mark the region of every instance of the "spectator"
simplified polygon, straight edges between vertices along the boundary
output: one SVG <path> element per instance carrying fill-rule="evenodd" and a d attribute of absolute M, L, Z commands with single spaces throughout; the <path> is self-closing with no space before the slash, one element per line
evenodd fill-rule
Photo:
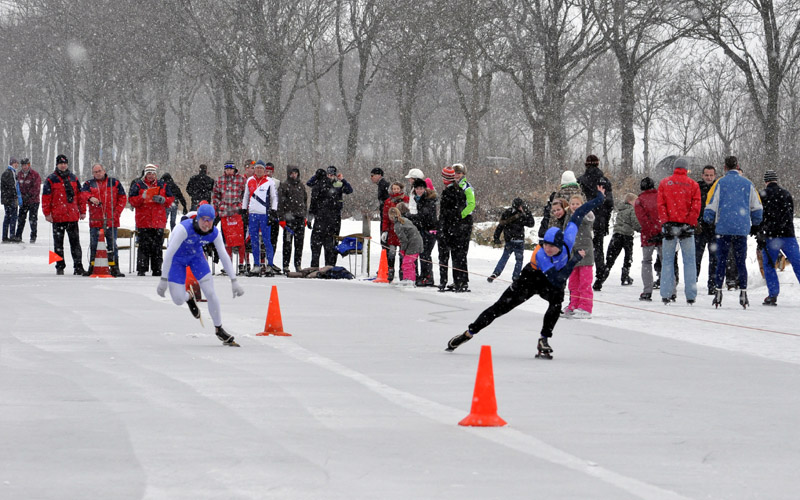
<path fill-rule="evenodd" d="M 640 296 L 639 301 L 651 301 L 654 287 L 653 273 L 654 269 L 653 253 L 655 252 L 657 257 L 661 257 L 661 238 L 662 226 L 658 214 L 657 190 L 653 181 L 650 177 L 644 177 L 639 184 L 641 192 L 634 204 L 634 210 L 641 229 L 640 235 L 642 252 L 641 274 L 643 286 L 643 291 Z"/>
<path fill-rule="evenodd" d="M 577 252 L 583 251 L 582 258 L 576 265 L 569 277 L 568 287 L 570 292 L 569 305 L 564 309 L 563 314 L 564 318 L 590 319 L 593 311 L 593 292 L 592 283 L 595 260 L 593 251 L 592 230 L 595 214 L 591 212 L 586 214 L 579 225 L 572 250 L 573 258 Z M 569 209 L 571 214 L 576 213 L 584 203 L 583 194 L 575 194 L 569 200 Z"/>
<path fill-rule="evenodd" d="M 676 299 L 675 270 L 676 247 L 680 244 L 680 252 L 683 259 L 684 281 L 684 292 L 688 304 L 695 303 L 697 292 L 697 283 L 694 232 L 701 206 L 699 185 L 687 175 L 689 165 L 687 160 L 681 157 L 675 160 L 673 174 L 659 183 L 657 200 L 659 219 L 662 223 L 662 279 L 660 291 L 663 303 L 667 304 Z"/>
<path fill-rule="evenodd" d="M 751 228 L 760 224 L 763 214 L 763 208 L 757 192 L 751 182 L 742 176 L 738 170 L 738 159 L 734 156 L 730 156 L 725 159 L 725 175 L 716 182 L 709 192 L 707 204 L 704 213 L 704 222 L 716 224 L 715 230 L 717 247 L 717 264 L 715 280 L 716 290 L 712 304 L 719 308 L 722 300 L 721 288 L 725 277 L 726 263 L 729 249 L 733 248 L 736 259 L 740 292 L 740 303 L 745 309 L 749 304 L 746 291 L 747 287 L 747 271 L 746 267 L 747 245 L 746 240 Z"/>
<path fill-rule="evenodd" d="M 638 196 L 632 193 L 627 193 L 624 200 L 618 207 L 612 237 L 606 253 L 605 270 L 603 276 L 598 276 L 595 282 L 594 290 L 599 290 L 607 279 L 610 272 L 620 252 L 624 250 L 624 256 L 621 280 L 621 286 L 628 286 L 633 284 L 633 280 L 630 276 L 630 268 L 632 263 L 633 241 L 634 232 L 641 230 L 633 205 Z"/>
<path fill-rule="evenodd" d="M 381 228 L 383 225 L 383 209 L 384 203 L 389 197 L 389 182 L 383 177 L 384 173 L 382 169 L 376 167 L 371 170 L 370 177 L 371 182 L 377 185 L 377 197 L 379 201 L 378 210 L 379 218 L 380 216 Z"/>
<path fill-rule="evenodd" d="M 394 226 L 394 230 L 399 240 L 399 247 L 402 260 L 402 277 L 401 284 L 413 287 L 416 283 L 416 261 L 420 253 L 423 249 L 423 244 L 421 236 L 415 225 L 410 221 L 402 217 L 401 211 L 407 210 L 407 206 L 403 202 L 396 207 L 392 207 L 387 214 Z"/>
<path fill-rule="evenodd" d="M 779 186 L 777 173 L 773 170 L 767 170 L 764 175 L 765 189 L 762 193 L 763 211 L 763 220 L 758 228 L 758 237 L 764 241 L 765 247 L 762 253 L 764 268 L 764 275 L 767 282 L 768 295 L 764 300 L 763 305 L 776 306 L 780 289 L 780 285 L 775 268 L 775 263 L 780 253 L 784 254 L 789 261 L 799 282 L 800 282 L 800 249 L 795 235 L 794 224 L 794 208 L 792 195 L 786 190 Z"/>
<path fill-rule="evenodd" d="M 604 237 L 608 234 L 610 218 L 614 207 L 614 203 L 611 183 L 604 175 L 599 166 L 599 158 L 594 155 L 588 155 L 585 161 L 585 172 L 578 180 L 585 198 L 591 200 L 598 184 L 605 188 L 605 201 L 599 206 L 594 209 L 595 219 L 593 225 L 593 235 L 592 239 L 594 256 L 598 276 L 605 276 L 604 249 Z M 599 291 L 595 283 L 594 290 Z"/>
<path fill-rule="evenodd" d="M 471 226 L 466 223 L 462 215 L 467 206 L 466 194 L 455 181 L 455 173 L 453 167 L 444 167 L 442 171 L 443 182 L 445 186 L 441 196 L 438 235 L 438 241 L 440 276 L 439 291 L 445 292 L 449 289 L 458 292 L 468 292 L 468 279 L 466 275 L 466 252 L 462 243 L 465 238 L 469 241 Z M 452 272 L 454 285 L 448 289 L 448 270 L 451 257 L 453 268 Z"/>
<path fill-rule="evenodd" d="M 274 252 L 277 252 L 277 245 L 279 234 L 280 225 L 277 210 L 270 210 L 268 214 L 268 218 L 270 229 L 270 241 Z M 265 175 L 271 179 L 275 187 L 275 195 L 280 202 L 280 192 L 281 180 L 274 178 L 274 164 L 267 161 Z M 275 265 L 271 265 L 274 273 L 281 274 L 281 269 Z"/>
<path fill-rule="evenodd" d="M 411 194 L 413 194 L 413 184 L 415 180 L 421 180 L 425 181 L 425 177 L 423 172 L 419 169 L 415 168 L 411 168 L 405 178 L 411 187 Z M 410 215 L 417 215 L 416 201 L 409 197 L 408 207 Z"/>
<path fill-rule="evenodd" d="M 176 219 L 178 208 L 178 203 L 183 205 L 182 215 L 186 215 L 188 212 L 186 200 L 180 188 L 175 182 L 170 174 L 165 172 L 161 177 L 161 180 L 166 184 L 173 195 L 174 199 L 173 203 L 170 206 L 166 207 L 166 212 L 170 225 L 170 231 L 172 231 L 176 223 Z"/>
<path fill-rule="evenodd" d="M 191 203 L 190 210 L 195 211 L 202 200 L 212 204 L 212 199 L 214 188 L 214 181 L 211 177 L 207 175 L 207 165 L 201 164 L 196 175 L 192 176 L 186 186 L 186 194 L 190 197 Z"/>
<path fill-rule="evenodd" d="M 16 228 L 19 208 L 23 202 L 17 177 L 17 173 L 18 163 L 17 159 L 12 157 L 9 161 L 9 165 L 0 177 L 0 195 L 5 212 L 3 224 L 2 237 L 2 243 L 17 243 L 22 241 L 16 237 Z"/>
<path fill-rule="evenodd" d="M 271 227 L 269 221 L 269 212 L 277 210 L 278 204 L 277 193 L 274 183 L 271 178 L 266 175 L 266 166 L 260 159 L 256 164 L 254 176 L 247 179 L 241 204 L 242 209 L 246 209 L 249 215 L 248 222 L 254 265 L 253 269 L 248 275 L 253 276 L 259 276 L 262 272 L 260 246 L 260 239 L 262 240 L 266 250 L 266 260 L 263 270 L 264 275 L 270 277 L 274 275 L 273 265 L 274 253 L 270 237 Z"/>
<path fill-rule="evenodd" d="M 313 228 L 311 238 L 311 267 L 319 267 L 320 252 L 324 246 L 325 255 L 325 265 L 335 265 L 337 260 L 336 237 L 340 233 L 341 221 L 341 214 L 343 207 L 343 194 L 349 194 L 353 192 L 352 188 L 335 166 L 330 166 L 325 170 L 319 169 L 308 185 L 313 181 L 313 186 L 309 211 L 310 216 L 309 223 L 313 219 Z"/>
<path fill-rule="evenodd" d="M 158 165 L 148 164 L 144 168 L 145 176 L 134 183 L 129 193 L 129 202 L 135 209 L 135 216 L 139 245 L 139 251 L 137 257 L 137 276 L 144 276 L 148 270 L 152 270 L 152 276 L 158 277 L 162 275 L 164 231 L 167 222 L 166 209 L 173 203 L 174 198 L 166 182 L 157 178 Z"/>
<path fill-rule="evenodd" d="M 468 283 L 469 279 L 467 258 L 472 231 L 473 223 L 473 218 L 472 214 L 476 206 L 476 200 L 473 186 L 466 179 L 466 168 L 462 163 L 457 163 L 452 166 L 455 177 L 455 181 L 465 194 L 466 200 L 466 206 L 461 212 L 461 228 L 458 233 L 458 237 L 455 243 L 456 245 L 455 254 L 459 256 L 460 264 L 455 266 L 463 270 L 463 274 L 460 275 L 462 280 L 460 284 L 462 291 L 468 291 Z"/>
<path fill-rule="evenodd" d="M 437 212 L 438 197 L 436 192 L 428 187 L 425 181 L 415 178 L 414 187 L 413 198 L 417 205 L 417 215 L 409 214 L 405 216 L 414 223 L 421 235 L 423 242 L 423 250 L 420 256 L 420 267 L 421 271 L 417 278 L 416 286 L 435 286 L 433 274 L 432 251 L 436 243 L 436 236 L 438 223 Z"/>
<path fill-rule="evenodd" d="M 70 172 L 67 157 L 59 154 L 56 158 L 56 170 L 46 178 L 43 184 L 42 201 L 42 210 L 46 220 L 53 224 L 54 252 L 63 259 L 56 263 L 56 275 L 63 275 L 66 265 L 64 259 L 64 235 L 67 234 L 69 240 L 74 269 L 73 275 L 85 275 L 85 270 L 82 265 L 82 253 L 79 234 L 78 221 L 86 217 L 81 203 L 80 184 L 77 176 Z"/>
<path fill-rule="evenodd" d="M 573 171 L 567 170 L 562 173 L 559 190 L 551 193 L 547 202 L 543 209 L 542 222 L 538 234 L 539 239 L 543 238 L 546 231 L 551 226 L 550 221 L 550 217 L 552 213 L 552 203 L 555 198 L 560 198 L 564 200 L 568 200 L 576 194 L 582 194 L 582 190 Z"/>
<path fill-rule="evenodd" d="M 103 228 L 109 258 L 110 274 L 115 277 L 124 277 L 118 266 L 119 260 L 117 242 L 117 230 L 120 225 L 120 215 L 126 206 L 127 198 L 122 184 L 116 179 L 108 176 L 104 167 L 100 164 L 94 164 L 92 168 L 92 178 L 84 183 L 81 190 L 82 204 L 88 206 L 90 231 L 90 252 L 89 267 L 86 274 L 89 275 L 93 274 L 95 257 L 99 239 L 99 229 Z"/>
<path fill-rule="evenodd" d="M 246 180 L 242 175 L 238 174 L 235 164 L 231 161 L 224 164 L 224 168 L 223 175 L 218 178 L 214 185 L 212 196 L 212 203 L 215 209 L 216 216 L 223 218 L 238 216 L 242 216 L 242 239 L 244 239 L 244 232 L 246 229 L 246 210 L 242 209 L 242 200 L 245 188 Z M 239 269 L 239 274 L 247 272 L 248 263 L 245 245 L 243 244 L 239 246 L 239 256 L 240 260 Z M 226 242 L 226 248 L 229 258 L 232 258 L 232 246 Z"/>
<path fill-rule="evenodd" d="M 25 158 L 21 162 L 21 170 L 18 174 L 18 182 L 22 198 L 22 202 L 19 211 L 16 236 L 18 241 L 22 241 L 22 235 L 25 225 L 26 217 L 30 222 L 30 243 L 35 243 L 37 238 L 38 222 L 38 213 L 40 204 L 41 182 L 40 174 L 31 168 L 29 159 Z"/>
<path fill-rule="evenodd" d="M 708 295 L 714 295 L 716 287 L 714 277 L 716 270 L 715 229 L 713 224 L 706 223 L 703 219 L 703 215 L 707 201 L 708 194 L 712 186 L 716 179 L 716 170 L 714 166 L 710 165 L 705 165 L 702 171 L 702 176 L 698 183 L 701 195 L 701 210 L 699 215 L 695 233 L 695 243 L 696 273 L 699 281 L 702 260 L 706 247 L 708 247 L 708 274 L 707 285 Z"/>
<path fill-rule="evenodd" d="M 308 196 L 306 188 L 300 180 L 300 171 L 298 167 L 291 165 L 287 167 L 288 171 L 287 180 L 281 184 L 278 190 L 278 213 L 279 223 L 284 232 L 283 245 L 283 274 L 290 272 L 289 266 L 292 252 L 292 246 L 294 242 L 294 269 L 299 272 L 302 268 L 302 257 L 308 201 Z"/>
<path fill-rule="evenodd" d="M 512 281 L 516 281 L 522 270 L 525 238 L 524 227 L 533 227 L 535 223 L 533 215 L 521 198 L 515 198 L 512 202 L 512 206 L 504 211 L 495 230 L 493 240 L 495 245 L 500 245 L 500 235 L 503 235 L 505 242 L 503 253 L 493 272 L 487 281 L 491 283 L 501 274 L 511 254 L 515 255 L 515 266 L 512 275 Z"/>
<path fill-rule="evenodd" d="M 408 205 L 409 197 L 404 194 L 402 182 L 393 182 L 390 187 L 390 197 L 384 202 L 381 231 L 381 243 L 386 251 L 388 268 L 388 280 L 392 282 L 395 274 L 395 263 L 397 250 L 400 244 L 399 238 L 394 230 L 394 219 L 389 218 L 389 212 L 391 208 L 395 208 L 401 203 Z M 404 280 L 401 261 L 399 274 L 400 280 Z"/>

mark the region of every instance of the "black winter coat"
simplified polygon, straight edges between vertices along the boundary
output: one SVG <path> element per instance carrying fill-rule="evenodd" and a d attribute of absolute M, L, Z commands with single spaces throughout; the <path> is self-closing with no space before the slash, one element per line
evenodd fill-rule
<path fill-rule="evenodd" d="M 501 232 L 506 243 L 515 240 L 524 240 L 524 227 L 533 227 L 535 223 L 534 217 L 528 208 L 524 206 L 522 212 L 518 209 L 512 206 L 503 212 L 497 227 L 494 233 L 494 238 L 495 242 L 499 241 Z"/>
<path fill-rule="evenodd" d="M 3 171 L 0 177 L 2 179 L 0 182 L 2 192 L 0 194 L 0 199 L 2 199 L 2 205 L 13 206 L 18 205 L 18 198 L 16 188 L 16 180 L 15 175 L 7 166 Z"/>
<path fill-rule="evenodd" d="M 440 205 L 439 232 L 439 237 L 449 241 L 466 238 L 470 239 L 471 222 L 461 217 L 461 213 L 467 205 L 466 196 L 463 190 L 459 186 L 454 182 L 442 192 Z"/>
<path fill-rule="evenodd" d="M 438 222 L 437 217 L 437 210 L 436 206 L 439 198 L 434 190 L 426 189 L 425 193 L 416 201 L 417 205 L 417 214 L 409 214 L 405 217 L 412 221 L 417 228 L 422 233 L 437 229 Z"/>
<path fill-rule="evenodd" d="M 300 180 L 288 179 L 282 183 L 278 189 L 278 214 L 279 220 L 288 221 L 298 218 L 303 219 L 306 217 L 307 209 L 307 201 L 308 197 L 306 188 Z"/>
<path fill-rule="evenodd" d="M 600 234 L 604 235 L 608 234 L 610 218 L 614 208 L 614 204 L 612 192 L 612 186 L 599 167 L 592 166 L 587 168 L 584 174 L 579 177 L 578 180 L 586 200 L 591 200 L 595 197 L 598 185 L 603 186 L 605 190 L 605 200 L 601 205 L 593 210 L 595 217 L 593 228 L 595 235 Z"/>
<path fill-rule="evenodd" d="M 766 238 L 778 238 L 795 237 L 794 224 L 794 208 L 792 195 L 786 190 L 782 188 L 776 183 L 769 183 L 761 193 L 761 199 L 763 207 L 763 219 L 758 229 L 759 234 Z"/>
<path fill-rule="evenodd" d="M 713 184 L 706 183 L 702 178 L 697 181 L 700 188 L 701 198 L 701 208 L 698 220 L 698 227 L 700 227 L 702 232 L 708 232 L 708 234 L 715 235 L 715 224 L 704 222 L 703 216 L 707 202 L 707 196 Z"/>
<path fill-rule="evenodd" d="M 184 209 L 184 214 L 188 209 L 187 202 L 181 190 L 175 182 L 170 173 L 164 173 L 161 178 L 166 184 L 167 188 L 171 192 L 175 199 L 176 204 L 181 203 Z"/>
<path fill-rule="evenodd" d="M 211 204 L 212 195 L 215 182 L 211 177 L 205 174 L 196 174 L 190 178 L 186 188 L 186 193 L 190 196 L 193 205 L 199 204 L 199 202 L 204 200 Z"/>

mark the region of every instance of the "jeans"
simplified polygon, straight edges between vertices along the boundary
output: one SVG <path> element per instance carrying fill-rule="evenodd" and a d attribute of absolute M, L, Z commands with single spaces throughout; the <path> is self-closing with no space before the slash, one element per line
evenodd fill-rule
<path fill-rule="evenodd" d="M 747 271 L 746 267 L 747 247 L 747 235 L 716 235 L 717 251 L 717 262 L 715 282 L 717 288 L 722 288 L 725 281 L 726 270 L 728 258 L 728 254 L 731 248 L 734 252 L 738 274 L 738 282 L 740 290 L 746 290 L 747 286 Z"/>
<path fill-rule="evenodd" d="M 5 212 L 5 216 L 3 222 L 2 237 L 2 241 L 6 241 L 16 236 L 16 228 L 18 213 L 18 204 L 4 204 Z"/>
<path fill-rule="evenodd" d="M 785 238 L 768 238 L 766 242 L 766 248 L 762 250 L 763 260 L 764 274 L 767 284 L 769 296 L 773 297 L 777 297 L 780 291 L 780 286 L 776 270 L 774 265 L 781 250 L 789 261 L 797 279 L 800 283 L 800 250 L 796 237 L 787 237 Z"/>
<path fill-rule="evenodd" d="M 669 298 L 676 293 L 676 284 L 674 271 L 675 266 L 676 249 L 679 245 L 683 263 L 685 296 L 687 300 L 695 300 L 697 295 L 695 245 L 694 236 L 690 236 L 682 238 L 675 237 L 669 238 L 662 239 L 662 262 L 661 285 L 660 291 L 662 298 Z"/>
<path fill-rule="evenodd" d="M 28 218 L 30 223 L 30 238 L 31 242 L 35 241 L 37 237 L 39 203 L 33 203 L 31 204 L 24 204 L 20 206 L 19 211 L 16 236 L 21 239 L 25 224 L 26 218 Z"/>
<path fill-rule="evenodd" d="M 505 243 L 503 253 L 492 274 L 499 277 L 513 252 L 515 259 L 515 266 L 512 275 L 512 280 L 515 280 L 519 277 L 522 267 L 524 255 L 524 240 L 513 240 Z"/>
<path fill-rule="evenodd" d="M 177 204 L 173 204 L 166 208 L 166 212 L 167 218 L 170 223 L 170 230 L 171 232 L 176 224 L 176 220 L 178 209 Z"/>
<path fill-rule="evenodd" d="M 118 266 L 118 251 L 116 242 L 117 238 L 117 228 L 104 228 L 104 232 L 106 243 L 109 266 Z M 89 263 L 93 267 L 99 239 L 99 234 L 100 228 L 90 228 L 90 256 Z"/>

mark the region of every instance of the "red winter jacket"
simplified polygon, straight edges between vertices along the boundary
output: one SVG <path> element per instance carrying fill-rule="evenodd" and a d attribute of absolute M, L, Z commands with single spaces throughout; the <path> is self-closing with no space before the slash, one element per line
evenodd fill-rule
<path fill-rule="evenodd" d="M 104 179 L 99 181 L 93 178 L 83 184 L 81 191 L 83 205 L 88 206 L 90 227 L 95 228 L 103 227 L 103 220 L 107 221 L 105 227 L 120 227 L 120 215 L 126 206 L 127 200 L 123 187 L 117 179 L 110 178 L 106 175 Z M 88 200 L 93 197 L 99 199 L 101 204 L 96 206 Z"/>
<path fill-rule="evenodd" d="M 388 213 L 390 209 L 397 206 L 401 202 L 408 204 L 410 198 L 402 193 L 395 195 L 390 195 L 390 197 L 384 201 L 382 223 L 381 232 L 388 232 L 388 237 L 385 244 L 388 245 L 399 246 L 400 242 L 394 230 L 394 224 L 389 217 Z"/>
<path fill-rule="evenodd" d="M 174 197 L 164 181 L 158 179 L 150 183 L 143 179 L 138 179 L 132 186 L 129 195 L 129 202 L 135 209 L 135 220 L 137 228 L 152 228 L 161 229 L 165 228 L 167 220 L 166 209 L 174 202 Z M 157 194 L 149 195 L 148 189 L 158 187 L 157 195 L 165 197 L 165 201 L 162 205 L 151 200 Z"/>
<path fill-rule="evenodd" d="M 67 175 L 66 182 L 72 186 L 72 201 L 69 201 L 66 188 L 66 184 L 57 171 L 48 176 L 43 184 L 42 201 L 41 208 L 45 217 L 52 216 L 53 223 L 73 222 L 77 222 L 85 211 L 81 199 L 80 184 L 76 175 L 71 172 L 67 171 Z"/>
<path fill-rule="evenodd" d="M 40 203 L 41 184 L 42 184 L 40 175 L 33 169 L 29 167 L 27 174 L 22 170 L 18 172 L 17 176 L 23 201 L 23 205 L 30 205 Z"/>
<path fill-rule="evenodd" d="M 696 226 L 701 207 L 700 188 L 696 181 L 688 177 L 686 169 L 676 168 L 671 176 L 664 179 L 658 185 L 658 210 L 659 218 L 663 223 L 672 222 Z"/>
<path fill-rule="evenodd" d="M 658 194 L 657 189 L 651 189 L 645 191 L 640 194 L 634 204 L 635 213 L 641 227 L 641 246 L 657 246 L 661 243 L 650 242 L 651 238 L 661 233 L 661 228 L 662 224 L 659 219 L 657 202 Z"/>

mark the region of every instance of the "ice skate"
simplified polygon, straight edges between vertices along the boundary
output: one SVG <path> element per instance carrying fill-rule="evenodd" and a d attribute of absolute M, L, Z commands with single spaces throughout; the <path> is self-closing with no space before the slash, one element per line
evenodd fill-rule
<path fill-rule="evenodd" d="M 253 277 L 257 277 L 261 275 L 261 266 L 253 266 L 251 270 L 247 273 L 248 276 Z"/>
<path fill-rule="evenodd" d="M 741 290 L 740 293 L 739 302 L 741 306 L 745 309 L 749 306 L 749 301 L 748 299 L 746 290 Z"/>
<path fill-rule="evenodd" d="M 715 307 L 716 308 L 720 307 L 722 303 L 722 290 L 718 289 L 716 290 L 715 291 L 715 295 L 713 300 L 712 303 Z"/>
<path fill-rule="evenodd" d="M 462 344 L 470 340 L 474 336 L 467 330 L 461 334 L 455 336 L 449 340 L 447 346 L 446 351 L 449 352 L 453 351 Z"/>
<path fill-rule="evenodd" d="M 192 315 L 201 322 L 201 326 L 205 326 L 202 319 L 200 310 L 196 303 L 196 299 L 193 290 L 190 288 L 187 292 L 189 296 L 186 302 L 189 308 Z"/>
<path fill-rule="evenodd" d="M 764 300 L 762 304 L 762 305 L 769 306 L 777 306 L 777 297 L 767 296 Z"/>
<path fill-rule="evenodd" d="M 578 308 L 572 311 L 573 313 L 572 317 L 575 319 L 591 319 L 591 313 L 585 310 Z"/>
<path fill-rule="evenodd" d="M 235 341 L 233 336 L 226 332 L 221 325 L 216 327 L 216 335 L 220 341 L 221 340 L 223 344 L 227 346 L 240 347 L 240 345 Z"/>
<path fill-rule="evenodd" d="M 621 281 L 621 286 L 629 286 L 633 284 L 634 282 L 634 280 L 628 276 L 624 277 L 623 277 Z"/>
<path fill-rule="evenodd" d="M 641 293 L 639 299 L 641 301 L 652 301 L 652 294 L 650 293 Z"/>
<path fill-rule="evenodd" d="M 542 359 L 552 359 L 552 354 L 553 350 L 549 345 L 547 337 L 540 337 L 537 346 L 538 353 L 536 354 L 535 358 Z"/>
<path fill-rule="evenodd" d="M 488 282 L 491 283 L 497 278 L 497 275 L 493 273 L 487 279 Z"/>

